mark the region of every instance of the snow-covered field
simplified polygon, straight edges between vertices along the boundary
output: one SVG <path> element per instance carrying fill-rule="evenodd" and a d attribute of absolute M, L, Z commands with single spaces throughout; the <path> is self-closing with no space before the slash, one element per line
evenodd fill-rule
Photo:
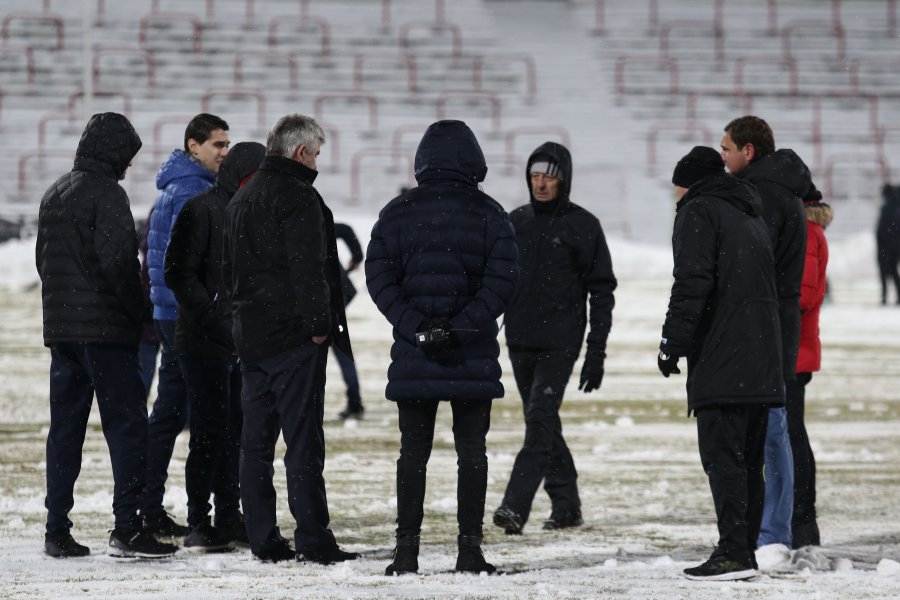
<path fill-rule="evenodd" d="M 504 355 L 506 397 L 495 402 L 488 444 L 490 467 L 484 552 L 506 575 L 495 577 L 452 574 L 455 557 L 456 468 L 447 408 L 443 408 L 430 468 L 419 576 L 388 578 L 383 575 L 393 543 L 394 470 L 399 438 L 394 405 L 383 398 L 390 330 L 365 293 L 361 274 L 356 275 L 361 292 L 348 311 L 367 412 L 365 421 L 343 423 L 334 418 L 343 405 L 343 386 L 336 365 L 330 364 L 326 406 L 327 480 L 333 530 L 343 547 L 364 553 L 362 560 L 329 567 L 254 562 L 247 550 L 201 557 L 181 552 L 164 561 L 115 561 L 103 552 L 111 524 L 111 473 L 96 411 L 92 416 L 73 514 L 75 538 L 91 546 L 90 558 L 55 560 L 42 556 L 45 434 L 48 426 L 47 389 L 49 354 L 41 345 L 40 301 L 33 264 L 33 240 L 0 245 L 0 545 L 0 598 L 39 600 L 67 598 L 179 598 L 223 600 L 233 598 L 438 598 L 873 599 L 900 598 L 900 505 L 900 306 L 879 307 L 871 236 L 864 234 L 832 245 L 832 299 L 823 312 L 824 368 L 808 387 L 808 423 L 818 465 L 820 527 L 825 546 L 815 552 L 767 553 L 763 562 L 771 566 L 757 579 L 740 583 L 700 583 L 683 580 L 681 570 L 706 558 L 717 539 L 711 495 L 697 456 L 694 421 L 686 417 L 683 378 L 662 379 L 654 360 L 670 282 L 671 259 L 668 248 L 636 246 L 617 239 L 609 241 L 620 285 L 602 390 L 586 396 L 571 385 L 562 411 L 566 435 L 579 467 L 585 526 L 564 532 L 540 531 L 550 503 L 541 491 L 523 537 L 508 537 L 490 523 L 523 434 L 520 402 Z M 180 436 L 172 463 L 165 504 L 181 521 L 186 516 L 183 467 L 189 439 Z M 276 469 L 282 530 L 293 531 L 285 497 L 283 469 Z M 365 244 L 372 218 L 351 221 Z"/>

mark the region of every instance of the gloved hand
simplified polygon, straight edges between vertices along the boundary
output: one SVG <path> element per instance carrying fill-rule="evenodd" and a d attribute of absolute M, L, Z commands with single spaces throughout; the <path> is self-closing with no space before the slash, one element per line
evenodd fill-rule
<path fill-rule="evenodd" d="M 416 346 L 421 349 L 430 358 L 455 346 L 455 340 L 448 319 L 426 319 L 416 328 L 415 337 Z"/>
<path fill-rule="evenodd" d="M 588 351 L 585 358 L 580 378 L 579 389 L 584 391 L 585 393 L 589 393 L 600 388 L 604 373 L 604 360 L 606 355 L 603 352 L 595 353 Z"/>
<path fill-rule="evenodd" d="M 681 372 L 677 365 L 679 357 L 668 351 L 664 344 L 661 344 L 658 356 L 658 368 L 664 377 L 668 378 L 670 374 L 680 374 Z"/>

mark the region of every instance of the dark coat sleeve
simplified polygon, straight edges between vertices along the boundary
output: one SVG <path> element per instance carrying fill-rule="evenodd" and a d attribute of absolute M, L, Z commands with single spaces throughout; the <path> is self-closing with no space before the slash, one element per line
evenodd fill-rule
<path fill-rule="evenodd" d="M 615 303 L 614 292 L 618 284 L 613 272 L 611 257 L 602 228 L 598 222 L 586 257 L 588 266 L 584 279 L 585 290 L 589 293 L 590 312 L 589 316 L 590 330 L 587 336 L 588 353 L 592 354 L 605 352 L 606 344 L 612 323 L 612 313 Z"/>
<path fill-rule="evenodd" d="M 140 263 L 138 255 L 138 240 L 126 192 L 116 184 L 99 196 L 102 202 L 109 202 L 105 208 L 98 209 L 94 233 L 94 245 L 96 249 L 100 271 L 105 280 L 111 284 L 114 292 L 138 330 L 142 328 L 146 312 L 150 308 L 145 303 L 140 278 Z"/>
<path fill-rule="evenodd" d="M 216 299 L 210 297 L 204 283 L 204 272 L 206 267 L 211 226 L 208 208 L 198 197 L 186 203 L 176 218 L 166 255 L 164 272 L 166 285 L 172 290 L 179 305 L 179 311 L 186 311 L 191 320 L 204 326 L 211 324 L 215 321 Z"/>
<path fill-rule="evenodd" d="M 417 309 L 404 292 L 401 285 L 403 275 L 399 257 L 391 253 L 389 245 L 396 240 L 386 239 L 380 219 L 373 228 L 366 254 L 365 268 L 367 287 L 371 296 L 380 312 L 384 315 L 394 328 L 397 334 L 414 344 L 414 336 L 417 326 L 425 319 L 425 315 Z"/>
<path fill-rule="evenodd" d="M 336 238 L 342 240 L 347 246 L 351 254 L 352 261 L 360 264 L 363 260 L 363 251 L 359 240 L 352 228 L 348 225 L 343 223 L 335 223 L 334 229 Z"/>
<path fill-rule="evenodd" d="M 697 329 L 715 285 L 716 255 L 715 229 L 708 213 L 702 209 L 702 203 L 695 201 L 682 209 L 676 217 L 673 234 L 674 278 L 668 310 L 662 333 L 663 341 L 670 352 L 678 356 L 688 356 L 694 348 Z"/>
<path fill-rule="evenodd" d="M 281 217 L 284 224 L 284 247 L 289 273 L 289 281 L 295 297 L 303 304 L 304 329 L 312 336 L 327 336 L 331 328 L 330 291 L 325 274 L 327 253 L 324 226 L 324 218 L 317 199 L 309 194 L 305 194 L 296 202 L 285 203 L 284 213 Z"/>

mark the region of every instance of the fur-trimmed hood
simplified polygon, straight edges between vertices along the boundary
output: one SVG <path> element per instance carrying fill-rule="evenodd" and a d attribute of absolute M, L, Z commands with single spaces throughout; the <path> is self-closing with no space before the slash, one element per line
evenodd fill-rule
<path fill-rule="evenodd" d="M 833 209 L 829 204 L 821 202 L 816 202 L 814 203 L 805 203 L 804 206 L 808 220 L 813 222 L 825 229 L 829 226 L 833 218 Z"/>

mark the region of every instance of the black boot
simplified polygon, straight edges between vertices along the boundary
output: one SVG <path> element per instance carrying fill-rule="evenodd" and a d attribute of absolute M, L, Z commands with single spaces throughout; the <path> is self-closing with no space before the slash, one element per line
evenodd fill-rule
<path fill-rule="evenodd" d="M 480 573 L 484 572 L 488 574 L 496 573 L 496 567 L 485 560 L 480 547 L 483 539 L 481 535 L 459 535 L 458 540 L 459 551 L 456 566 L 456 572 L 476 573 Z"/>
<path fill-rule="evenodd" d="M 417 560 L 419 549 L 420 535 L 397 535 L 396 546 L 392 554 L 393 562 L 386 568 L 385 575 L 390 576 L 408 574 L 415 574 L 418 570 L 418 564 Z"/>

